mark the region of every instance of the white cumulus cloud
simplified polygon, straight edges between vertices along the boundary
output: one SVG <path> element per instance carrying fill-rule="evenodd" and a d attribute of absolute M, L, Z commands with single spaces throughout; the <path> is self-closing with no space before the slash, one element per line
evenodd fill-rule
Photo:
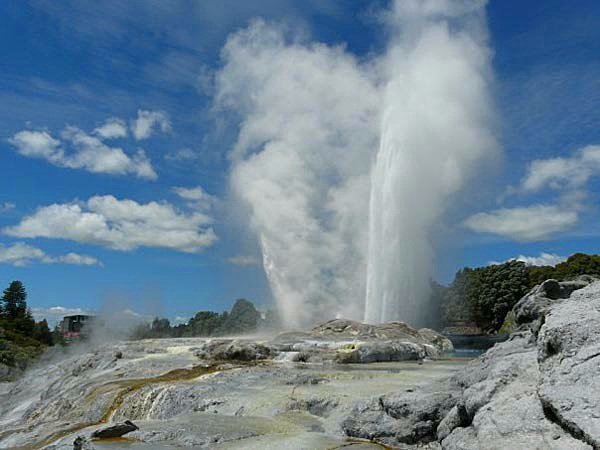
<path fill-rule="evenodd" d="M 33 131 L 25 130 L 17 133 L 9 139 L 9 143 L 14 146 L 19 154 L 28 157 L 45 159 L 53 164 L 60 166 L 65 157 L 64 152 L 62 149 L 60 141 L 54 138 L 46 131 Z"/>
<path fill-rule="evenodd" d="M 93 266 L 94 265 L 102 265 L 97 259 L 90 256 L 73 253 L 69 253 L 64 255 L 54 256 L 49 255 L 40 249 L 21 242 L 18 242 L 8 246 L 0 244 L 0 263 L 9 264 L 19 267 L 25 266 L 32 263 L 36 263 L 53 264 L 58 263 Z"/>
<path fill-rule="evenodd" d="M 546 239 L 555 233 L 567 230 L 578 222 L 578 215 L 576 211 L 564 209 L 554 205 L 535 205 L 527 207 L 505 208 L 476 214 L 470 217 L 465 221 L 465 225 L 472 230 L 478 232 L 495 234 L 519 241 L 533 241 Z"/>
<path fill-rule="evenodd" d="M 123 175 L 129 173 L 134 173 L 137 177 L 153 180 L 157 179 L 157 175 L 153 168 L 144 151 L 140 149 L 131 157 L 125 154 L 121 148 L 116 148 L 110 147 L 105 144 L 99 139 L 89 135 L 75 127 L 70 126 L 65 128 L 62 134 L 63 139 L 70 141 L 76 150 L 69 158 L 65 160 L 65 166 L 73 168 L 83 168 L 91 172 Z"/>
<path fill-rule="evenodd" d="M 127 127 L 125 121 L 121 119 L 117 118 L 111 118 L 106 120 L 104 124 L 94 129 L 94 133 L 104 139 L 111 139 L 124 138 L 128 136 Z"/>
<path fill-rule="evenodd" d="M 15 134 L 9 141 L 16 149 L 19 154 L 28 157 L 43 159 L 56 166 L 74 169 L 82 169 L 95 173 L 104 173 L 118 175 L 133 174 L 140 178 L 155 180 L 157 175 L 144 151 L 140 149 L 132 156 L 127 155 L 121 148 L 108 146 L 97 137 L 88 134 L 75 126 L 67 126 L 61 134 L 64 143 L 52 137 L 47 131 L 38 131 L 24 130 Z M 69 144 L 71 151 L 67 152 L 63 149 L 63 144 Z"/>
<path fill-rule="evenodd" d="M 192 188 L 178 187 L 173 187 L 172 191 L 176 193 L 178 196 L 187 201 L 189 206 L 201 210 L 207 210 L 211 208 L 216 201 L 215 197 L 209 194 L 200 186 L 197 186 Z"/>
<path fill-rule="evenodd" d="M 590 145 L 576 151 L 572 156 L 568 158 L 560 157 L 535 160 L 530 163 L 526 174 L 521 183 L 521 187 L 523 191 L 535 192 L 547 187 L 555 189 L 578 189 L 585 185 L 591 177 L 600 175 L 600 145 Z"/>
<path fill-rule="evenodd" d="M 141 140 L 149 138 L 155 131 L 157 128 L 163 132 L 167 132 L 171 130 L 171 124 L 167 115 L 165 112 L 159 111 L 138 110 L 137 117 L 131 124 L 131 130 L 136 140 Z"/>
<path fill-rule="evenodd" d="M 127 199 L 120 200 L 110 195 L 92 197 L 85 202 L 76 202 L 61 204 L 54 204 L 40 208 L 33 214 L 21 220 L 18 225 L 4 229 L 4 234 L 24 238 L 55 238 L 72 240 L 77 242 L 95 244 L 118 250 L 131 250 L 141 247 L 150 247 L 165 248 L 190 253 L 197 253 L 213 244 L 217 239 L 213 229 L 207 226 L 212 222 L 211 217 L 202 212 L 182 213 L 169 203 L 150 202 L 143 204 Z"/>

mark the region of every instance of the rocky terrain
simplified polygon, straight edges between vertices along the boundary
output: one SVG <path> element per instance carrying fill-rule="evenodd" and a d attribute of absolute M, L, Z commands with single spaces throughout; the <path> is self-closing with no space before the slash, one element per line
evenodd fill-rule
<path fill-rule="evenodd" d="M 507 341 L 496 345 L 480 358 L 449 379 L 434 383 L 419 391 L 407 389 L 359 403 L 342 425 L 347 434 L 383 443 L 395 448 L 409 448 L 425 445 L 446 450 L 554 449 L 559 450 L 599 449 L 600 443 L 600 282 L 584 277 L 572 282 L 547 281 L 534 289 L 515 306 L 514 311 L 519 327 Z"/>
<path fill-rule="evenodd" d="M 375 326 L 339 319 L 324 323 L 309 332 L 286 333 L 269 339 L 170 339 L 120 342 L 93 348 L 83 348 L 68 357 L 31 369 L 21 381 L 0 386 L 0 448 L 47 449 L 72 449 L 74 441 L 81 448 L 114 449 L 118 448 L 163 449 L 197 446 L 206 448 L 283 449 L 383 448 L 464 450 L 543 449 L 569 450 L 600 449 L 600 282 L 584 277 L 572 282 L 547 281 L 527 294 L 513 309 L 518 328 L 507 339 L 471 362 L 446 356 L 453 344 L 433 330 L 416 330 L 399 321 Z M 123 439 L 89 439 L 117 423 L 131 431 Z"/>
<path fill-rule="evenodd" d="M 116 343 L 86 348 L 73 349 L 74 353 L 64 358 L 30 369 L 20 382 L 5 384 L 0 392 L 0 448 L 72 448 L 77 436 L 83 437 L 78 442 L 94 448 L 120 448 L 127 446 L 151 449 L 190 446 L 213 448 L 334 448 L 341 445 L 368 448 L 379 445 L 362 442 L 350 442 L 340 427 L 341 422 L 359 400 L 407 386 L 418 387 L 449 376 L 464 365 L 464 361 L 431 361 L 453 348 L 450 342 L 432 330 L 416 330 L 400 322 L 371 326 L 344 320 L 334 320 L 321 325 L 306 333 L 286 333 L 270 339 L 163 339 Z M 100 427 L 130 420 L 140 429 L 126 435 L 129 440 L 88 440 Z"/>

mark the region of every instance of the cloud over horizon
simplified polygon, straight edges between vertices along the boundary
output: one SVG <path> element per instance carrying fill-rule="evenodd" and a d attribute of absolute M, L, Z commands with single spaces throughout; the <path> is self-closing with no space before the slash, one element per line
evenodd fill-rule
<path fill-rule="evenodd" d="M 51 205 L 39 208 L 36 212 L 22 219 L 18 225 L 4 228 L 4 234 L 22 238 L 46 238 L 71 240 L 77 242 L 97 245 L 123 251 L 133 250 L 142 247 L 164 248 L 187 253 L 198 253 L 216 242 L 217 237 L 210 225 L 213 219 L 203 212 L 196 211 L 189 213 L 179 211 L 170 203 L 153 201 L 144 204 L 128 199 L 118 199 L 111 195 L 92 197 L 86 201 Z"/>
<path fill-rule="evenodd" d="M 591 178 L 600 175 L 600 145 L 589 145 L 575 151 L 570 157 L 556 157 L 533 160 L 528 164 L 525 175 L 522 179 L 518 188 L 508 187 L 508 194 L 535 194 L 547 188 L 557 193 L 556 205 L 536 204 L 524 207 L 498 209 L 494 211 L 478 213 L 466 219 L 464 223 L 472 231 L 495 234 L 521 242 L 527 242 L 550 239 L 555 234 L 569 230 L 579 222 L 579 211 L 587 208 L 583 201 L 588 195 L 586 187 Z"/>
<path fill-rule="evenodd" d="M 578 215 L 576 211 L 568 210 L 555 205 L 535 205 L 527 207 L 504 208 L 488 212 L 477 213 L 468 218 L 464 223 L 467 228 L 477 232 L 495 234 L 522 242 L 526 242 L 549 239 L 554 234 L 568 229 L 578 222 Z"/>
<path fill-rule="evenodd" d="M 495 261 L 491 261 L 487 264 L 492 265 L 496 265 L 511 261 L 519 261 L 523 262 L 528 266 L 555 266 L 558 264 L 567 260 L 567 257 L 552 253 L 541 252 L 539 256 L 530 256 L 520 255 L 502 262 Z"/>
<path fill-rule="evenodd" d="M 33 263 L 54 264 L 62 263 L 67 264 L 89 266 L 102 266 L 101 262 L 95 258 L 90 256 L 71 252 L 63 255 L 55 256 L 48 255 L 42 250 L 36 247 L 31 246 L 22 242 L 18 242 L 7 246 L 0 243 L 0 264 L 9 264 L 18 267 L 23 267 Z"/>

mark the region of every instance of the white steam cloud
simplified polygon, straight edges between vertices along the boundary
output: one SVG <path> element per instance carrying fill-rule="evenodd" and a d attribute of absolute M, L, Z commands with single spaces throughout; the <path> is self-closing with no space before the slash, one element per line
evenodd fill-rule
<path fill-rule="evenodd" d="M 234 194 L 247 206 L 263 252 L 263 264 L 284 321 L 288 326 L 306 326 L 322 319 L 340 316 L 377 322 L 398 319 L 414 323 L 420 321 L 419 304 L 426 297 L 433 253 L 429 232 L 441 218 L 450 196 L 461 189 L 478 162 L 496 148 L 491 132 L 491 103 L 488 97 L 489 55 L 485 42 L 484 4 L 477 1 L 409 1 L 397 1 L 386 18 L 392 35 L 386 54 L 361 62 L 342 48 L 307 42 L 261 20 L 230 37 L 222 53 L 224 66 L 216 78 L 216 105 L 223 110 L 237 112 L 240 122 L 238 139 L 231 154 L 232 163 L 231 184 Z"/>
<path fill-rule="evenodd" d="M 362 314 L 361 302 L 364 294 L 364 270 L 368 192 L 368 169 L 377 140 L 379 96 L 372 82 L 356 60 L 340 48 L 287 42 L 281 29 L 256 21 L 249 28 L 230 37 L 223 52 L 225 66 L 217 78 L 219 106 L 237 111 L 241 116 L 241 128 L 233 154 L 232 190 L 250 207 L 252 224 L 258 235 L 263 254 L 264 267 L 284 320 L 289 325 L 304 325 L 319 317 L 329 317 L 333 314 L 358 317 Z"/>

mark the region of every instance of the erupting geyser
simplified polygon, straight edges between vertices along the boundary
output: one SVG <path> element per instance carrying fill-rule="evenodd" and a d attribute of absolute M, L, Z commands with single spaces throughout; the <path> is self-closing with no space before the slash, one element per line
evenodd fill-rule
<path fill-rule="evenodd" d="M 394 12 L 396 36 L 385 58 L 386 82 L 383 93 L 380 146 L 372 173 L 369 222 L 369 242 L 365 321 L 373 324 L 396 318 L 418 326 L 426 321 L 433 253 L 430 232 L 445 210 L 449 198 L 461 188 L 477 162 L 494 148 L 494 141 L 490 131 L 490 102 L 488 97 L 489 53 L 482 38 L 483 10 L 481 2 L 419 1 L 396 1 Z"/>
<path fill-rule="evenodd" d="M 486 44 L 484 1 L 475 0 L 396 0 L 384 18 L 391 39 L 385 54 L 361 63 L 344 48 L 306 42 L 302 36 L 288 36 L 285 28 L 258 21 L 230 37 L 222 53 L 224 66 L 216 78 L 216 107 L 235 112 L 239 120 L 239 136 L 230 157 L 232 162 L 231 183 L 233 193 L 249 211 L 251 225 L 258 237 L 263 253 L 264 268 L 286 326 L 303 327 L 337 316 L 377 323 L 397 319 L 418 325 L 424 321 L 434 251 L 430 235 L 435 224 L 440 220 L 453 195 L 461 189 L 479 161 L 495 149 L 491 128 L 491 103 L 488 97 L 489 53 Z"/>

